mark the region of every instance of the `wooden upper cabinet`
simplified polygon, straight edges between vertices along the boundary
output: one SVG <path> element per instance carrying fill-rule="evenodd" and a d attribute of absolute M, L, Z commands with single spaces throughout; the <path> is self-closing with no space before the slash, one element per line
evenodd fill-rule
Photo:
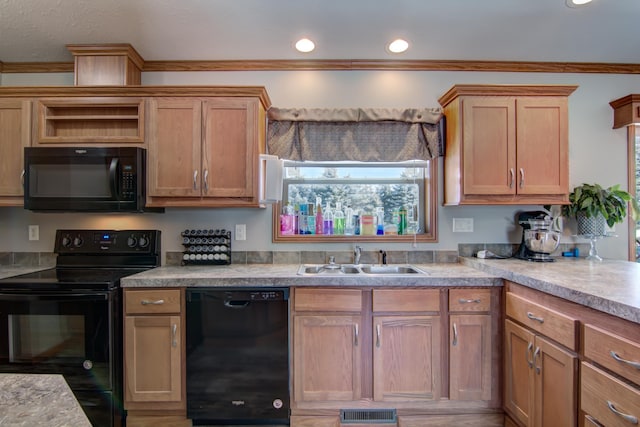
<path fill-rule="evenodd" d="M 246 97 L 222 97 L 208 98 L 169 97 L 151 99 L 149 119 L 149 206 L 259 206 L 258 169 L 259 154 L 264 152 L 265 142 L 265 110 L 258 98 Z"/>
<path fill-rule="evenodd" d="M 566 203 L 569 191 L 568 184 L 568 96 L 577 86 L 482 86 L 456 85 L 439 100 L 444 109 L 447 125 L 445 160 L 445 205 L 469 204 L 527 204 Z"/>
<path fill-rule="evenodd" d="M 24 147 L 30 146 L 31 138 L 31 101 L 26 99 L 0 99 L 0 206 L 21 206 L 23 202 L 23 189 L 22 180 L 24 164 Z"/>

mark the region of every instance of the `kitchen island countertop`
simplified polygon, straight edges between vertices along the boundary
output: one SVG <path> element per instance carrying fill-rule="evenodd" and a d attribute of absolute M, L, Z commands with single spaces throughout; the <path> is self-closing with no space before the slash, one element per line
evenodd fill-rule
<path fill-rule="evenodd" d="M 15 427 L 34 427 L 38 426 L 55 427 L 91 427 L 90 423 L 82 409 L 62 375 L 34 374 L 0 374 L 0 426 Z"/>

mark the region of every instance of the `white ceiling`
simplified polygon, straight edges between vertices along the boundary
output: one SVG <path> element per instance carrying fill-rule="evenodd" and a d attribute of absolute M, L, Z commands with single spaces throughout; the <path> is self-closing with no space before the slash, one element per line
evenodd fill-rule
<path fill-rule="evenodd" d="M 563 0 L 0 0 L 0 62 L 32 62 L 73 61 L 65 44 L 131 43 L 145 60 L 329 59 L 471 60 L 640 63 L 640 0 L 595 0 L 584 8 L 568 8 Z M 411 48 L 400 56 L 385 52 L 385 44 L 395 37 L 403 37 L 410 41 Z M 292 44 L 303 35 L 316 40 L 316 50 L 308 54 L 297 53 Z"/>

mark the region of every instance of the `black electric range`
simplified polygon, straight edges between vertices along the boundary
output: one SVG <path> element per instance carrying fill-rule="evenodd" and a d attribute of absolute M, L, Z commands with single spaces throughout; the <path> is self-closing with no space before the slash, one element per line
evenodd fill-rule
<path fill-rule="evenodd" d="M 55 267 L 37 272 L 7 278 L 0 280 L 0 373 L 37 373 L 62 374 L 87 415 L 93 426 L 122 426 L 124 417 L 122 402 L 122 295 L 120 279 L 161 265 L 161 232 L 157 230 L 57 230 L 53 251 L 58 254 Z"/>

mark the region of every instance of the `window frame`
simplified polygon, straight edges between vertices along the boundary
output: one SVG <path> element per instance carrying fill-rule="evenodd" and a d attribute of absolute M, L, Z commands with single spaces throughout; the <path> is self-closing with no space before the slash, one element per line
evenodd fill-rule
<path fill-rule="evenodd" d="M 429 172 L 421 184 L 423 191 L 423 198 L 424 202 L 423 211 L 425 232 L 417 234 L 403 235 L 320 235 L 313 234 L 297 235 L 280 235 L 280 212 L 282 212 L 282 200 L 272 205 L 272 243 L 327 243 L 350 242 L 406 242 L 437 243 L 438 182 L 438 158 L 429 160 Z"/>

